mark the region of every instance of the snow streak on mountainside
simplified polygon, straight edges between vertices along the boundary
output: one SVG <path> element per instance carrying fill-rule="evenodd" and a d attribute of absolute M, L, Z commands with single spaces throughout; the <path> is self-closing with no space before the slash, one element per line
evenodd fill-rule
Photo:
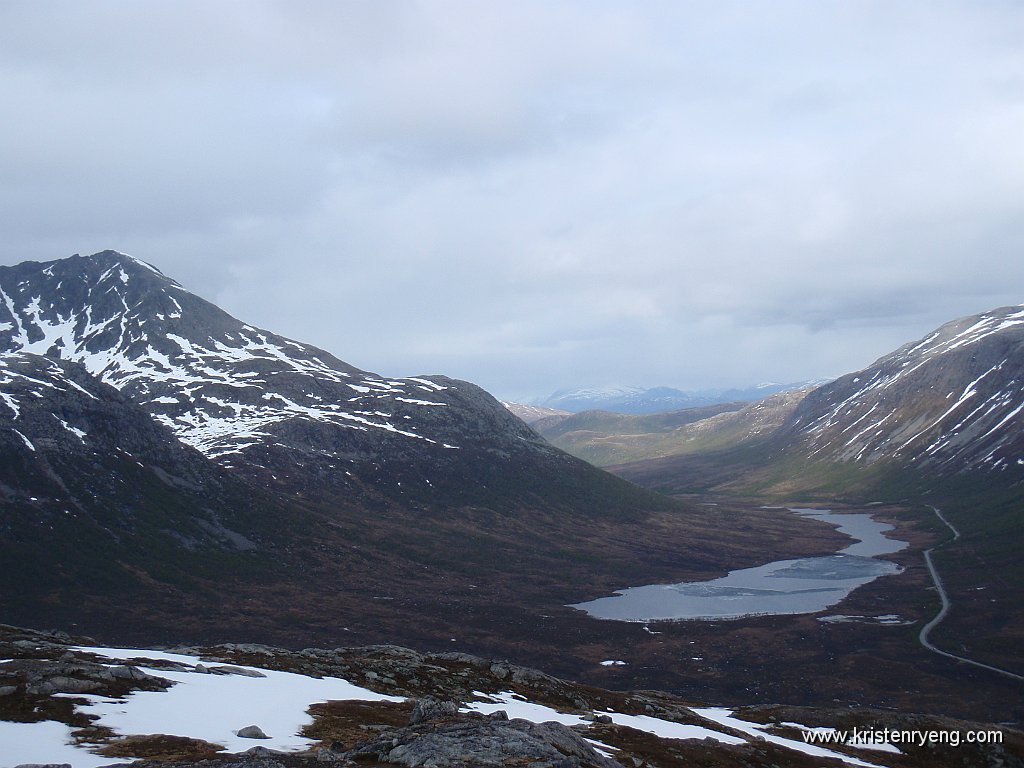
<path fill-rule="evenodd" d="M 0 354 L 0 563 L 0 608 L 7 620 L 57 619 L 62 610 L 82 611 L 82 600 L 122 587 L 137 594 L 159 583 L 165 594 L 174 578 L 190 578 L 211 552 L 237 565 L 263 544 L 282 539 L 277 521 L 292 521 L 285 510 L 268 504 L 256 491 L 233 478 L 229 472 L 179 441 L 172 432 L 114 388 L 99 381 L 77 363 L 21 352 Z M 139 574 L 158 574 L 155 581 Z"/>
<path fill-rule="evenodd" d="M 75 391 L 90 399 L 99 399 L 69 376 L 67 371 L 54 361 L 32 355 L 22 354 L 1 354 L 0 359 L 0 412 L 16 421 L 21 418 L 25 410 L 37 401 L 52 398 L 54 394 Z M 59 414 L 53 413 L 54 424 L 59 424 L 68 437 L 82 444 L 87 442 L 88 432 L 70 424 Z M 20 437 L 26 448 L 34 452 L 36 447 L 23 432 L 12 427 L 13 431 Z"/>
<path fill-rule="evenodd" d="M 410 411 L 447 407 L 444 385 L 426 378 L 388 379 L 358 370 L 323 351 L 244 324 L 186 290 L 148 264 L 119 253 L 108 251 L 86 257 L 77 256 L 46 264 L 30 263 L 0 268 L 0 350 L 32 353 L 81 362 L 89 372 L 128 395 L 186 442 L 213 458 L 222 458 L 256 444 L 275 442 L 275 426 L 296 419 L 365 432 L 376 431 L 437 446 L 439 450 L 456 448 L 424 430 Z"/>
<path fill-rule="evenodd" d="M 1004 471 L 1024 467 L 1024 305 L 1003 308 L 947 323 L 920 341 L 908 344 L 859 373 L 850 374 L 809 394 L 787 427 L 802 437 L 813 455 L 843 460 L 862 460 L 868 463 L 887 458 L 950 471 L 982 467 Z"/>

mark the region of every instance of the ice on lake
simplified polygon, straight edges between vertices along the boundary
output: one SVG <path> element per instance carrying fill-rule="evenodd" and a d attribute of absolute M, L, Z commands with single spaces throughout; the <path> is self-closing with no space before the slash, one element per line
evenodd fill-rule
<path fill-rule="evenodd" d="M 892 526 L 873 520 L 868 514 L 836 514 L 828 510 L 793 508 L 794 513 L 836 525 L 840 531 L 856 541 L 835 555 L 777 561 L 756 567 L 732 571 L 726 576 L 709 581 L 651 585 L 618 590 L 615 595 L 572 605 L 596 618 L 625 621 L 731 619 L 754 615 L 813 613 L 835 605 L 857 588 L 881 576 L 899 573 L 901 569 L 895 563 L 875 558 L 904 549 L 907 543 L 883 536 Z"/>

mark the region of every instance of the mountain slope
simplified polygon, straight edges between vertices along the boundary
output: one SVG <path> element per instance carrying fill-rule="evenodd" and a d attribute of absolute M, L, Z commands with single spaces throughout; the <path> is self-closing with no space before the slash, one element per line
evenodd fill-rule
<path fill-rule="evenodd" d="M 178 441 L 171 432 L 111 387 L 96 380 L 78 364 L 22 353 L 0 355 L 0 532 L 0 609 L 9 620 L 33 619 L 66 622 L 80 619 L 83 607 L 95 599 L 165 601 L 182 601 L 206 579 L 221 580 L 259 568 L 270 581 L 278 574 L 278 544 L 296 536 L 303 524 L 285 509 Z"/>
<path fill-rule="evenodd" d="M 503 405 L 512 413 L 526 423 L 531 425 L 536 421 L 553 416 L 568 416 L 570 412 L 555 409 L 532 405 L 528 405 L 512 402 L 502 402 Z"/>
<path fill-rule="evenodd" d="M 732 402 L 653 414 L 634 415 L 609 413 L 602 411 L 585 411 L 572 415 L 543 418 L 532 423 L 533 428 L 556 447 L 602 467 L 663 457 L 703 452 L 716 448 L 763 440 L 772 435 L 792 412 L 808 390 L 779 392 L 752 403 Z"/>
<path fill-rule="evenodd" d="M 923 488 L 955 478 L 1010 487 L 1024 481 L 1024 306 L 1010 306 L 955 320 L 879 359 L 872 365 L 810 391 L 780 424 L 755 445 L 741 435 L 709 444 L 691 456 L 666 456 L 650 462 L 641 461 L 615 468 L 616 473 L 644 485 L 670 491 L 684 487 L 725 488 L 783 492 L 869 488 L 884 476 L 899 477 L 895 482 Z M 691 428 L 701 430 L 704 421 Z"/>
<path fill-rule="evenodd" d="M 884 460 L 939 473 L 956 473 L 973 470 L 994 470 L 1015 480 L 1024 476 L 1024 307 L 1006 307 L 947 323 L 923 339 L 900 348 L 863 371 L 843 377 L 810 393 L 780 432 L 780 438 L 797 442 L 810 456 L 872 464 Z"/>
<path fill-rule="evenodd" d="M 844 377 L 808 396 L 777 436 L 785 450 L 779 455 L 794 471 L 790 480 L 773 476 L 769 487 L 784 487 L 788 481 L 819 489 L 840 488 L 852 493 L 916 498 L 940 508 L 961 535 L 934 554 L 952 603 L 952 608 L 932 638 L 942 648 L 1022 672 L 1024 639 L 1024 568 L 1019 555 L 1024 539 L 1021 510 L 1024 497 L 1024 305 L 996 309 L 947 323 L 917 342 L 905 345 L 861 372 Z"/>
<path fill-rule="evenodd" d="M 687 425 L 721 413 L 739 409 L 743 403 L 725 403 L 714 405 L 650 414 L 622 414 L 599 410 L 585 411 L 565 416 L 552 416 L 536 421 L 532 425 L 537 432 L 554 445 L 597 466 L 603 466 L 660 454 L 658 447 L 669 440 Z"/>

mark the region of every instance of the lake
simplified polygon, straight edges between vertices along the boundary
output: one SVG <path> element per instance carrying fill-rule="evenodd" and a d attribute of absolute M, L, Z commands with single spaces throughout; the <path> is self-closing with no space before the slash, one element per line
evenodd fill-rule
<path fill-rule="evenodd" d="M 736 570 L 723 577 L 708 581 L 650 585 L 623 589 L 611 596 L 569 606 L 584 611 L 594 618 L 625 621 L 732 619 L 757 615 L 813 613 L 835 605 L 857 588 L 881 576 L 899 573 L 902 569 L 894 563 L 875 558 L 902 550 L 908 543 L 883 536 L 893 527 L 874 520 L 867 513 L 839 514 L 824 509 L 790 508 L 793 513 L 832 524 L 856 541 L 834 555 L 777 561 L 756 567 Z"/>

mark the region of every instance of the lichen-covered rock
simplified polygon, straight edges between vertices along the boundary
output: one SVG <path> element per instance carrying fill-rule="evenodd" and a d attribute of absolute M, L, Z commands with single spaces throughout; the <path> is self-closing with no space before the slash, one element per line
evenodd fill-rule
<path fill-rule="evenodd" d="M 458 707 L 455 702 L 447 701 L 440 701 L 432 697 L 427 697 L 416 702 L 409 720 L 410 725 L 456 716 L 458 712 Z"/>
<path fill-rule="evenodd" d="M 587 741 L 565 726 L 553 722 L 537 724 L 522 720 L 464 715 L 456 721 L 447 723 L 430 722 L 388 731 L 372 741 L 343 754 L 342 758 L 358 760 L 375 759 L 383 763 L 418 768 L 499 768 L 529 764 L 533 768 L 566 768 L 573 765 L 582 768 L 621 768 L 619 764 L 597 753 Z"/>

